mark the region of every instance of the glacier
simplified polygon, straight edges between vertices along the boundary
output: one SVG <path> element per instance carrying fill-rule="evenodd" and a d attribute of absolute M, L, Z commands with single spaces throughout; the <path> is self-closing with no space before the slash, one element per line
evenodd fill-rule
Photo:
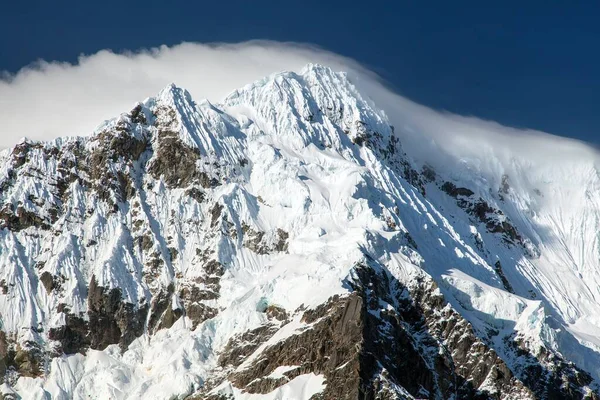
<path fill-rule="evenodd" d="M 38 142 L 25 139 L 0 154 L 0 368 L 3 398 L 44 399 L 138 399 L 190 398 L 215 399 L 330 399 L 355 398 L 416 399 L 523 399 L 598 398 L 600 371 L 600 256 L 599 249 L 600 185 L 597 150 L 581 143 L 548 135 L 489 134 L 470 127 L 468 119 L 457 119 L 445 127 L 433 116 L 416 120 L 412 109 L 381 109 L 344 74 L 312 63 L 299 72 L 280 72 L 236 90 L 219 103 L 193 99 L 185 89 L 172 85 L 112 120 L 105 121 L 89 136 Z"/>

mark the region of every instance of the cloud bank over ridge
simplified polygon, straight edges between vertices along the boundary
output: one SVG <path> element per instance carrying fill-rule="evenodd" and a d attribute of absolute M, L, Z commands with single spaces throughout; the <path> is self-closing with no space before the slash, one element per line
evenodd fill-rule
<path fill-rule="evenodd" d="M 233 90 L 273 73 L 285 70 L 299 71 L 308 62 L 323 63 L 337 69 L 363 69 L 351 60 L 309 45 L 260 41 L 253 41 L 237 44 L 210 44 L 184 43 L 171 47 L 166 46 L 134 52 L 115 53 L 105 49 L 92 55 L 81 55 L 76 64 L 41 61 L 23 68 L 16 75 L 2 74 L 0 82 L 0 117 L 3 121 L 0 147 L 10 146 L 24 136 L 36 140 L 75 135 L 88 135 L 101 122 L 129 109 L 136 102 L 157 94 L 163 87 L 172 82 L 189 90 L 196 100 L 206 98 L 213 102 L 218 102 Z"/>
<path fill-rule="evenodd" d="M 212 44 L 184 43 L 171 47 L 166 46 L 134 52 L 114 53 L 105 49 L 93 55 L 81 55 L 77 64 L 41 61 L 23 68 L 16 75 L 0 74 L 0 117 L 2 124 L 0 135 L 0 148 L 10 147 L 22 137 L 38 140 L 46 140 L 61 136 L 88 135 L 103 121 L 128 110 L 137 102 L 154 95 L 171 82 L 188 89 L 196 100 L 205 98 L 217 104 L 230 92 L 265 76 L 284 70 L 298 71 L 309 62 L 323 64 L 347 72 L 354 84 L 380 108 L 385 110 L 411 155 L 420 161 L 435 164 L 464 163 L 466 169 L 475 166 L 482 171 L 495 172 L 489 176 L 497 177 L 519 158 L 519 168 L 528 167 L 535 173 L 536 167 L 547 165 L 549 160 L 561 159 L 561 163 L 588 160 L 595 164 L 598 157 L 595 149 L 578 141 L 534 131 L 513 129 L 496 123 L 437 111 L 413 102 L 393 92 L 376 74 L 352 59 L 306 44 L 265 41 L 252 41 L 236 44 Z"/>

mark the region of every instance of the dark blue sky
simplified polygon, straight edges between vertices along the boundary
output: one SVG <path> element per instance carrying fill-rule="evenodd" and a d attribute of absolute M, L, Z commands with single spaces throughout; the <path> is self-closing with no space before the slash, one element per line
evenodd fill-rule
<path fill-rule="evenodd" d="M 367 65 L 383 76 L 401 93 L 416 101 L 435 108 L 497 121 L 512 126 L 532 128 L 600 143 L 600 2 L 591 0 L 576 2 L 559 1 L 493 2 L 405 1 L 311 1 L 294 2 L 270 1 L 121 1 L 85 2 L 31 0 L 26 2 L 0 1 L 0 69 L 14 72 L 37 59 L 74 62 L 81 53 L 89 54 L 108 47 L 114 51 L 175 44 L 185 41 L 212 42 L 234 42 L 252 39 L 308 42 L 355 59 Z"/>

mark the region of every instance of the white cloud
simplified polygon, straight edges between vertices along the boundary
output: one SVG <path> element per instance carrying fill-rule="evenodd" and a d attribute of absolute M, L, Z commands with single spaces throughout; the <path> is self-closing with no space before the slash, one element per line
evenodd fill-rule
<path fill-rule="evenodd" d="M 80 56 L 77 64 L 40 61 L 21 70 L 14 76 L 4 74 L 5 78 L 0 82 L 0 118 L 2 122 L 0 147 L 10 146 L 23 137 L 34 139 L 46 139 L 69 135 L 87 135 L 101 122 L 128 110 L 136 102 L 157 94 L 163 87 L 172 82 L 189 90 L 195 99 L 206 98 L 216 103 L 233 90 L 272 73 L 284 70 L 300 70 L 307 62 L 318 62 L 340 68 L 345 65 L 361 69 L 355 62 L 312 46 L 288 43 L 255 41 L 238 44 L 207 44 L 185 43 L 172 47 L 163 46 L 148 50 L 118 54 L 105 50 L 89 56 Z"/>
<path fill-rule="evenodd" d="M 15 75 L 1 74 L 4 78 L 0 82 L 0 147 L 11 146 L 24 136 L 33 139 L 47 139 L 68 135 L 88 135 L 102 121 L 129 110 L 135 102 L 156 94 L 171 81 L 189 90 L 195 99 L 207 98 L 213 102 L 218 102 L 233 90 L 272 73 L 284 70 L 298 71 L 309 62 L 323 63 L 337 70 L 346 70 L 361 92 L 372 98 L 377 106 L 385 110 L 400 134 L 406 148 L 415 158 L 434 164 L 459 163 L 493 173 L 486 175 L 497 177 L 519 159 L 520 165 L 532 168 L 559 159 L 561 163 L 584 159 L 596 162 L 597 152 L 590 147 L 573 140 L 557 137 L 540 132 L 517 130 L 491 122 L 439 112 L 413 102 L 390 91 L 375 74 L 351 59 L 309 45 L 263 41 L 253 41 L 237 44 L 209 44 L 185 43 L 172 47 L 163 47 L 119 54 L 104 50 L 89 56 L 81 56 L 76 64 L 41 61 L 20 71 Z"/>

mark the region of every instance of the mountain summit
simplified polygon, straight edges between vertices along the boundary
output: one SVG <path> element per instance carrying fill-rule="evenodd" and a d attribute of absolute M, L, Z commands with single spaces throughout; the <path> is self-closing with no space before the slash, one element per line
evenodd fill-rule
<path fill-rule="evenodd" d="M 595 165 L 580 161 L 550 176 L 516 162 L 493 177 L 485 175 L 467 157 L 454 169 L 419 163 L 403 147 L 403 128 L 392 128 L 385 113 L 360 94 L 345 74 L 319 65 L 308 65 L 301 73 L 278 73 L 235 91 L 220 104 L 193 100 L 189 92 L 172 84 L 119 117 L 102 123 L 92 135 L 45 142 L 23 141 L 0 154 L 0 360 L 1 392 L 6 399 L 154 399 L 177 398 L 208 399 L 599 399 L 600 359 L 600 261 L 597 235 L 600 218 L 600 180 Z"/>

